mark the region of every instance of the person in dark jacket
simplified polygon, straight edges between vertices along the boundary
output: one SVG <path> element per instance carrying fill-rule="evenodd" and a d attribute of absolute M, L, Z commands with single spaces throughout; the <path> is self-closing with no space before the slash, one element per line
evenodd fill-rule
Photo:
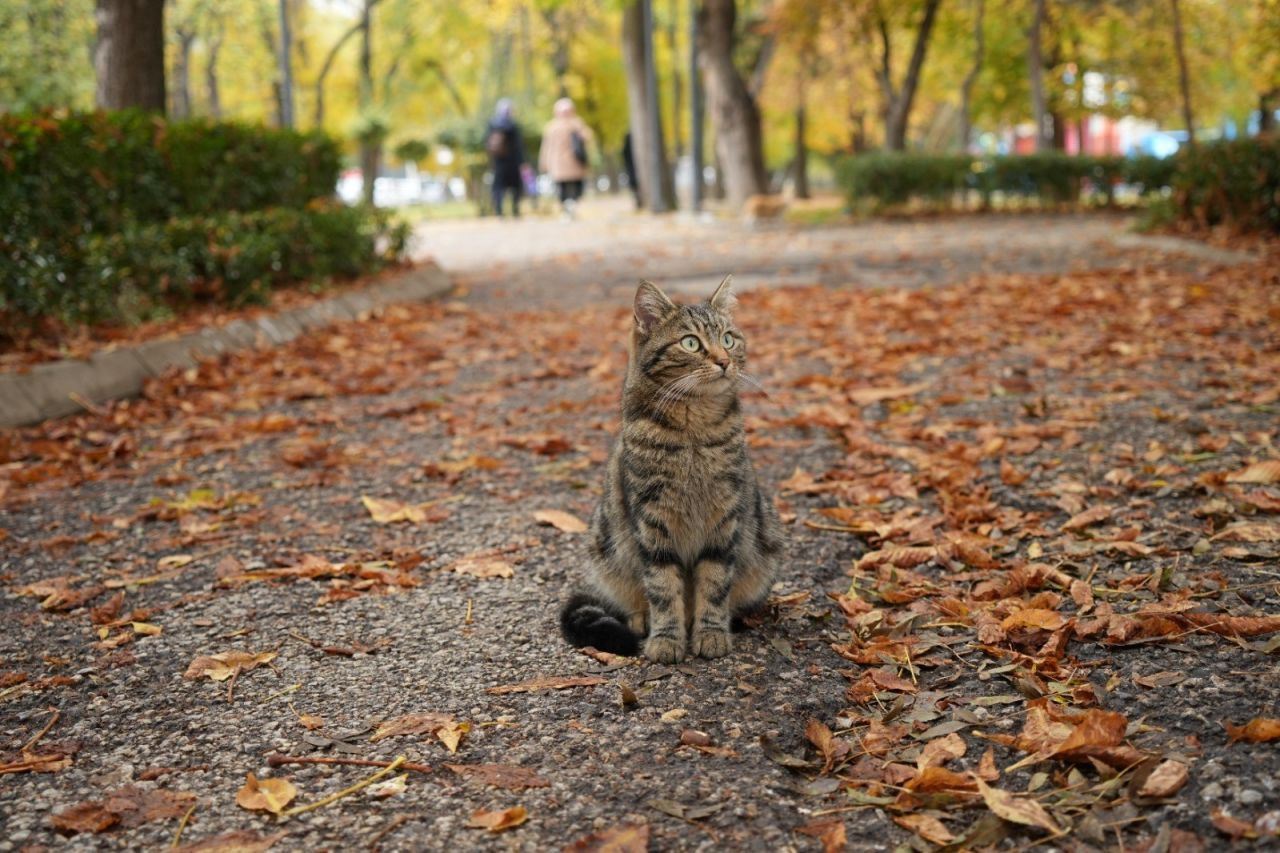
<path fill-rule="evenodd" d="M 490 159 L 491 170 L 493 178 L 492 195 L 495 213 L 499 216 L 503 216 L 503 198 L 509 190 L 512 196 L 512 215 L 519 218 L 519 206 L 523 191 L 521 167 L 526 161 L 521 132 L 513 117 L 511 99 L 503 98 L 498 101 L 493 116 L 486 129 L 485 147 Z"/>

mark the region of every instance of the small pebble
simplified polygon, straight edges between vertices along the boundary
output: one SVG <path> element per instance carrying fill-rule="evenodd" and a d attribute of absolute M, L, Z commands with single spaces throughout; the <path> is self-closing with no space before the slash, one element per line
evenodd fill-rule
<path fill-rule="evenodd" d="M 1254 789 L 1243 789 L 1236 794 L 1236 800 L 1240 803 L 1246 805 L 1255 805 L 1263 802 L 1263 793 Z"/>

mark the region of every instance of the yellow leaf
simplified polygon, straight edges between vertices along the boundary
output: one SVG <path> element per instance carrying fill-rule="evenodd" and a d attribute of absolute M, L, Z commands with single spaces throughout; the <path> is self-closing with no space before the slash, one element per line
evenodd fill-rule
<path fill-rule="evenodd" d="M 404 792 L 407 786 L 408 773 L 399 776 L 391 780 L 372 786 L 369 790 L 370 795 L 377 798 L 385 798 L 397 795 Z"/>
<path fill-rule="evenodd" d="M 501 558 L 489 556 L 472 556 L 459 559 L 449 566 L 448 570 L 461 574 L 464 574 L 479 578 L 511 578 L 514 574 L 514 569 L 512 565 Z"/>
<path fill-rule="evenodd" d="M 1254 463 L 1239 471 L 1233 473 L 1226 477 L 1227 482 L 1238 483 L 1272 484 L 1280 482 L 1280 460 L 1267 460 Z"/>
<path fill-rule="evenodd" d="M 587 524 L 570 513 L 558 510 L 539 510 L 534 512 L 534 518 L 540 523 L 550 525 L 565 533 L 576 533 L 585 532 L 588 528 Z"/>
<path fill-rule="evenodd" d="M 1280 541 L 1280 523 L 1270 522 L 1246 522 L 1227 527 L 1211 537 L 1211 541 L 1259 542 Z"/>
<path fill-rule="evenodd" d="M 157 636 L 161 635 L 163 630 L 161 626 L 149 623 L 136 621 L 131 623 L 132 628 L 136 634 L 147 636 Z"/>
<path fill-rule="evenodd" d="M 978 790 L 989 809 L 999 817 L 1010 822 L 1042 828 L 1051 833 L 1058 834 L 1059 830 L 1046 810 L 1034 799 L 1027 797 L 1020 797 L 1006 791 L 989 786 L 979 778 L 974 776 Z"/>
<path fill-rule="evenodd" d="M 157 564 L 157 567 L 162 570 L 167 570 L 181 567 L 190 564 L 194 559 L 193 555 L 185 554 L 168 555 L 160 559 Z"/>
<path fill-rule="evenodd" d="M 1173 760 L 1167 760 L 1160 763 L 1143 782 L 1138 792 L 1140 797 L 1161 798 L 1170 797 L 1183 787 L 1190 777 L 1186 764 Z"/>
<path fill-rule="evenodd" d="M 384 524 L 404 521 L 417 523 L 425 520 L 425 512 L 418 506 L 400 503 L 396 501 L 375 498 L 362 494 L 361 500 L 375 522 Z"/>
<path fill-rule="evenodd" d="M 954 836 L 937 818 L 923 814 L 908 814 L 908 815 L 892 817 L 895 823 L 915 833 L 927 841 L 937 844 L 948 844 L 954 840 Z"/>
<path fill-rule="evenodd" d="M 297 789 L 291 782 L 284 778 L 258 780 L 253 773 L 248 773 L 245 785 L 237 792 L 236 804 L 247 810 L 266 810 L 279 815 L 297 795 Z"/>
<path fill-rule="evenodd" d="M 450 720 L 448 723 L 436 730 L 435 734 L 451 753 L 456 753 L 463 735 L 470 731 L 470 724 L 465 722 L 460 723 Z"/>

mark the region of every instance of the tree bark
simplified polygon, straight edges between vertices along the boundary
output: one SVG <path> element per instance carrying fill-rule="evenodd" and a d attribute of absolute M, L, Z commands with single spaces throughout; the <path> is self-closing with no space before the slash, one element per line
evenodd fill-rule
<path fill-rule="evenodd" d="M 1278 94 L 1280 94 L 1280 90 L 1273 90 L 1269 92 L 1262 93 L 1258 96 L 1259 112 L 1259 133 L 1269 133 L 1275 129 L 1274 107 L 1271 100 Z"/>
<path fill-rule="evenodd" d="M 795 112 L 795 123 L 793 177 L 794 194 L 796 199 L 810 199 L 810 193 L 807 164 L 806 121 L 806 108 L 803 84 L 800 88 L 800 100 Z"/>
<path fill-rule="evenodd" d="M 180 26 L 175 32 L 178 48 L 174 63 L 175 89 L 173 93 L 173 117 L 181 119 L 189 118 L 192 114 L 192 103 L 190 82 L 191 49 L 196 36 L 195 30 Z"/>
<path fill-rule="evenodd" d="M 699 46 L 706 100 L 715 134 L 715 149 L 722 172 L 726 198 L 731 207 L 740 208 L 748 197 L 767 192 L 768 184 L 764 166 L 760 110 L 734 63 L 736 0 L 705 0 L 699 13 Z"/>
<path fill-rule="evenodd" d="M 361 44 L 359 62 L 359 87 L 358 98 L 360 109 L 365 112 L 371 106 L 373 91 L 372 64 L 372 9 L 376 0 L 366 0 L 363 7 L 360 24 L 361 34 Z M 380 144 L 367 137 L 360 141 L 360 159 L 362 175 L 362 194 L 364 203 L 372 207 L 374 199 L 374 187 L 378 171 Z"/>
<path fill-rule="evenodd" d="M 292 47 L 292 31 L 288 6 L 288 0 L 279 0 L 280 39 L 279 62 L 280 84 L 280 123 L 282 127 L 290 128 L 294 126 L 294 107 L 292 65 L 291 61 Z"/>
<path fill-rule="evenodd" d="M 962 152 L 968 152 L 972 143 L 972 113 L 971 109 L 972 91 L 983 64 L 985 52 L 984 20 L 985 0 L 975 0 L 974 49 L 974 58 L 973 63 L 962 84 L 961 96 L 959 144 Z"/>
<path fill-rule="evenodd" d="M 671 56 L 673 60 L 670 67 L 672 96 L 672 130 L 675 159 L 679 161 L 684 153 L 684 143 L 682 131 L 683 99 L 684 84 L 681 72 L 681 63 L 679 59 L 677 31 L 679 19 L 680 0 L 671 0 L 668 25 L 666 33 Z"/>
<path fill-rule="evenodd" d="M 337 40 L 326 55 L 316 79 L 315 86 L 315 98 L 314 123 L 316 128 L 323 128 L 325 103 L 324 98 L 326 79 L 331 70 L 339 51 L 351 37 L 360 31 L 362 23 L 358 20 Z"/>
<path fill-rule="evenodd" d="M 906 74 L 900 87 L 895 87 L 892 78 L 890 39 L 887 22 L 877 8 L 882 49 L 881 76 L 881 86 L 885 96 L 886 148 L 898 151 L 905 150 L 910 114 L 932 31 L 941 0 L 926 0 L 922 18 L 916 32 L 916 37 Z"/>
<path fill-rule="evenodd" d="M 657 93 L 649 91 L 649 68 L 646 62 L 644 4 L 641 0 L 633 0 L 623 11 L 622 49 L 626 78 L 633 157 L 636 168 L 641 198 L 646 208 L 656 212 L 673 209 L 674 192 L 662 134 L 661 110 L 651 116 L 650 107 L 657 104 Z"/>
<path fill-rule="evenodd" d="M 1036 151 L 1051 150 L 1053 143 L 1052 129 L 1049 125 L 1049 121 L 1043 77 L 1043 58 L 1041 42 L 1041 34 L 1045 13 L 1046 0 L 1034 0 L 1032 23 L 1028 32 L 1028 41 L 1027 62 L 1032 101 L 1033 120 L 1036 128 L 1035 137 Z"/>
<path fill-rule="evenodd" d="M 97 39 L 94 51 L 94 65 L 97 78 L 96 103 L 100 108 L 119 109 L 134 107 L 163 114 L 166 107 L 165 73 L 164 0 L 97 0 L 96 11 Z"/>
<path fill-rule="evenodd" d="M 1183 115 L 1188 135 L 1188 146 L 1195 148 L 1195 135 L 1193 109 L 1190 86 L 1190 81 L 1181 20 L 1179 0 L 1170 0 L 1172 16 L 1175 50 L 1178 64 Z"/>
<path fill-rule="evenodd" d="M 205 67 L 205 82 L 208 113 L 212 118 L 217 119 L 221 117 L 220 91 L 217 70 L 218 57 L 222 43 L 222 35 L 220 30 L 217 35 L 209 41 Z"/>

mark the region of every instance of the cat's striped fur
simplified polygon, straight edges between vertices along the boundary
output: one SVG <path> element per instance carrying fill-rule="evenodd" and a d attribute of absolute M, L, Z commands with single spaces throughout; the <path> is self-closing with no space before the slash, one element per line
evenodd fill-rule
<path fill-rule="evenodd" d="M 746 344 L 732 317 L 733 299 L 727 277 L 707 302 L 679 307 L 651 282 L 641 282 L 635 298 L 635 321 L 622 401 L 622 427 L 608 463 L 602 498 L 593 517 L 592 559 L 587 587 L 573 595 L 561 611 L 562 630 L 571 644 L 631 655 L 641 648 L 649 659 L 667 663 L 682 660 L 687 653 L 710 658 L 724 656 L 731 648 L 731 619 L 762 604 L 773 582 L 782 542 L 781 528 L 771 500 L 761 491 L 747 451 L 738 392 L 746 357 Z"/>

